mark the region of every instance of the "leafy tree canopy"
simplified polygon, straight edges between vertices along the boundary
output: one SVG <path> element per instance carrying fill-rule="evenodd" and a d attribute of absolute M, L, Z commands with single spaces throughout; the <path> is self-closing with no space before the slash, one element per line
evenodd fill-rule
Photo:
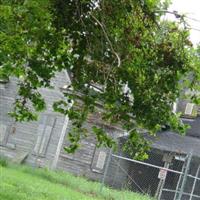
<path fill-rule="evenodd" d="M 199 52 L 193 48 L 189 38 L 189 30 L 183 16 L 177 15 L 178 22 L 170 22 L 161 18 L 165 13 L 161 11 L 167 9 L 169 1 L 162 2 L 159 0 L 41 0 L 0 0 L 0 77 L 17 77 L 19 81 L 18 99 L 16 101 L 14 109 L 11 115 L 18 121 L 37 120 L 37 113 L 45 109 L 45 102 L 38 89 L 44 87 L 51 87 L 51 80 L 60 70 L 67 70 L 71 78 L 71 90 L 63 91 L 66 97 L 66 101 L 54 102 L 54 110 L 69 116 L 75 128 L 69 133 L 70 145 L 66 150 L 73 153 L 79 145 L 79 140 L 86 135 L 86 130 L 82 126 L 90 113 L 100 112 L 101 120 L 111 124 L 120 124 L 124 130 L 129 131 L 129 140 L 124 150 L 137 149 L 131 155 L 140 158 L 146 158 L 147 143 L 138 130 L 145 129 L 151 134 L 155 134 L 162 127 L 166 125 L 181 133 L 185 132 L 185 127 L 180 121 L 178 115 L 172 112 L 172 105 L 181 94 L 182 89 L 186 87 L 192 90 L 199 90 L 200 72 L 200 64 Z M 113 146 L 114 142 L 101 128 L 93 126 L 93 130 L 98 140 L 98 145 Z M 200 100 L 198 96 L 193 95 L 192 98 L 197 104 Z M 73 101 L 73 106 L 69 108 L 69 106 Z M 188 76 L 193 77 L 188 81 Z"/>

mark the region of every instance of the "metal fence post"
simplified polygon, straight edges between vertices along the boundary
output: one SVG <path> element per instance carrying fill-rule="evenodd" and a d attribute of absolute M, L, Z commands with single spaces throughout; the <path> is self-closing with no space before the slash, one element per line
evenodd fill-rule
<path fill-rule="evenodd" d="M 110 162 L 112 155 L 112 148 L 110 148 L 109 153 L 106 164 L 103 176 L 101 183 L 100 189 L 100 193 L 102 193 L 105 182 L 106 177 L 108 170 Z"/>
<path fill-rule="evenodd" d="M 194 181 L 192 188 L 191 194 L 190 195 L 190 199 L 188 200 L 192 200 L 192 199 L 194 192 L 196 184 L 197 179 L 200 171 L 200 164 L 199 166 L 196 173 Z"/>
<path fill-rule="evenodd" d="M 185 166 L 185 162 L 182 167 L 181 174 L 179 174 L 179 180 L 178 180 L 175 192 L 174 199 L 172 200 L 176 200 L 178 195 L 179 186 L 181 185 L 182 176 L 183 176 L 185 168 L 184 170 L 185 167 L 184 164 Z"/>
<path fill-rule="evenodd" d="M 161 200 L 162 192 L 163 189 L 165 184 L 166 178 L 166 176 L 164 180 L 160 180 L 159 185 L 159 190 L 157 198 L 159 200 Z M 169 168 L 170 164 L 171 163 L 165 162 L 164 167 L 165 168 Z"/>
<path fill-rule="evenodd" d="M 186 183 L 189 170 L 192 157 L 192 153 L 191 152 L 188 156 L 188 157 L 185 170 L 183 177 L 182 184 L 181 185 L 180 192 L 178 192 L 178 195 L 177 200 L 181 200 L 182 196 L 184 192 L 185 185 Z"/>
<path fill-rule="evenodd" d="M 162 194 L 166 179 L 166 178 L 168 171 L 166 171 L 166 175 L 165 175 L 164 179 L 161 179 L 160 177 L 160 179 L 156 193 L 155 197 L 159 200 L 161 199 Z M 162 159 L 164 162 L 164 168 L 167 169 L 169 168 L 171 161 L 172 163 L 173 155 L 168 154 L 164 154 L 163 157 L 163 159 Z"/>

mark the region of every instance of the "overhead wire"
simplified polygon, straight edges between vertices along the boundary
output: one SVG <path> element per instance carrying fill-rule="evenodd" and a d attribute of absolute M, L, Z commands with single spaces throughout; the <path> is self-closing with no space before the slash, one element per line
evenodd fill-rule
<path fill-rule="evenodd" d="M 198 19 L 186 16 L 184 16 L 184 17 L 194 21 L 197 22 L 199 22 L 200 24 L 200 20 Z"/>
<path fill-rule="evenodd" d="M 164 10 L 157 10 L 154 12 L 162 12 L 174 15 L 177 19 L 180 18 L 186 18 L 194 21 L 200 23 L 200 20 L 195 18 L 189 17 L 183 14 L 179 14 L 178 11 L 174 11 Z M 187 28 L 200 32 L 200 28 L 197 28 L 195 27 L 190 26 Z"/>
<path fill-rule="evenodd" d="M 178 11 L 174 10 L 175 11 L 165 10 L 157 10 L 154 12 L 165 12 L 166 13 L 175 15 L 176 18 L 179 18 L 184 17 L 197 22 L 200 22 L 200 19 L 197 19 L 192 17 L 186 16 L 188 15 L 178 13 Z"/>
<path fill-rule="evenodd" d="M 192 27 L 189 27 L 190 29 L 200 32 L 200 29 Z"/>

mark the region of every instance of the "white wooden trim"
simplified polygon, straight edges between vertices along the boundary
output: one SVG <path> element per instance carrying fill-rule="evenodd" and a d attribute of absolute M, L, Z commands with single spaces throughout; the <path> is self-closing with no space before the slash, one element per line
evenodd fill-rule
<path fill-rule="evenodd" d="M 61 133 L 58 143 L 56 151 L 51 167 L 51 169 L 56 169 L 59 158 L 63 143 L 65 138 L 66 132 L 69 122 L 69 118 L 66 114 L 65 118 Z M 66 77 L 69 82 L 70 85 L 71 83 L 71 81 L 69 76 L 67 72 L 67 70 L 64 71 Z"/>
<path fill-rule="evenodd" d="M 68 116 L 65 117 L 65 118 L 63 127 L 61 133 L 57 147 L 56 151 L 51 167 L 51 169 L 56 169 L 58 161 L 62 146 L 63 143 L 65 138 L 66 130 L 68 126 L 69 120 Z"/>

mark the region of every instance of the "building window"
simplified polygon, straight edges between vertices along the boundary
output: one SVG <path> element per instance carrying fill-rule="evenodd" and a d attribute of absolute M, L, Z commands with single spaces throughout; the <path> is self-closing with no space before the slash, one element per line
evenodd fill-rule
<path fill-rule="evenodd" d="M 91 167 L 92 171 L 99 173 L 103 173 L 104 171 L 104 170 L 108 155 L 108 149 L 104 148 L 95 148 L 95 149 L 92 162 Z"/>
<path fill-rule="evenodd" d="M 182 118 L 191 119 L 193 119 L 197 117 L 198 113 L 198 106 L 193 103 L 190 102 L 186 100 L 179 100 L 177 104 L 177 112 L 181 112 L 182 114 Z"/>

